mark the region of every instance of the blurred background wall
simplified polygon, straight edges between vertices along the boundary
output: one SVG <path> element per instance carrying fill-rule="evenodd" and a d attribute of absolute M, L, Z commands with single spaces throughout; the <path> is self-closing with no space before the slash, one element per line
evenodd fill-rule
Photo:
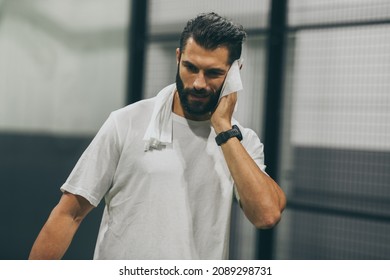
<path fill-rule="evenodd" d="M 67 177 L 81 154 L 111 111 L 121 107 L 125 104 L 127 58 L 127 35 L 130 8 L 129 1 L 79 0 L 2 0 L 0 4 L 0 182 L 3 195 L 1 201 L 0 259 L 26 259 L 37 234 L 61 195 L 59 188 Z M 78 259 L 91 258 L 99 224 L 101 208 L 82 224 L 80 232 L 65 258 Z"/>
<path fill-rule="evenodd" d="M 110 112 L 124 106 L 135 96 L 146 98 L 153 96 L 165 85 L 174 82 L 176 71 L 175 52 L 181 31 L 187 20 L 202 12 L 214 11 L 243 25 L 250 36 L 244 46 L 242 77 L 245 91 L 240 93 L 236 117 L 242 124 L 255 130 L 266 145 L 265 156 L 268 171 L 287 193 L 288 205 L 281 222 L 273 231 L 256 231 L 245 218 L 237 205 L 233 205 L 231 259 L 273 258 L 278 259 L 390 259 L 390 87 L 390 3 L 385 0 L 288 0 L 273 1 L 269 0 L 197 0 L 149 0 L 144 8 L 130 0 L 105 1 L 101 0 L 0 0 L 0 181 L 4 196 L 0 205 L 3 221 L 0 233 L 0 259 L 25 259 L 41 227 L 60 196 L 59 189 L 79 157 Z M 65 259 L 88 259 L 92 256 L 102 209 L 102 204 L 84 221 Z M 142 66 L 130 55 L 137 46 L 136 37 L 142 38 Z M 142 79 L 134 80 L 126 75 L 136 73 L 139 68 Z M 135 15 L 146 12 L 146 18 L 134 20 Z M 140 92 L 133 91 L 135 83 L 139 84 Z"/>

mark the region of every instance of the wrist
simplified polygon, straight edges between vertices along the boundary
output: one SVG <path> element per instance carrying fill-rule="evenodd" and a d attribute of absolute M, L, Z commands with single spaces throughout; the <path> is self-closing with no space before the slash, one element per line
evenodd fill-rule
<path fill-rule="evenodd" d="M 222 123 L 214 124 L 213 123 L 213 127 L 214 129 L 216 134 L 218 135 L 218 134 L 226 131 L 231 129 L 232 127 L 231 123 L 229 122 L 220 122 Z"/>
<path fill-rule="evenodd" d="M 233 125 L 231 128 L 218 134 L 217 135 L 215 139 L 218 146 L 220 146 L 225 143 L 230 139 L 234 137 L 236 137 L 240 142 L 243 138 L 241 132 L 238 126 L 237 125 Z"/>

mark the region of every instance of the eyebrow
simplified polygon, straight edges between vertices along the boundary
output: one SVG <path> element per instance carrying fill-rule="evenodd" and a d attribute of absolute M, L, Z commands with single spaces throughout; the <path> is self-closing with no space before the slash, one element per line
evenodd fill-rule
<path fill-rule="evenodd" d="M 224 75 L 226 72 L 226 70 L 219 68 L 208 68 L 210 69 L 206 69 L 205 72 L 210 73 Z M 199 69 L 199 68 L 189 61 L 185 60 L 182 60 L 182 64 L 185 66 L 191 66 L 197 68 L 195 69 Z"/>

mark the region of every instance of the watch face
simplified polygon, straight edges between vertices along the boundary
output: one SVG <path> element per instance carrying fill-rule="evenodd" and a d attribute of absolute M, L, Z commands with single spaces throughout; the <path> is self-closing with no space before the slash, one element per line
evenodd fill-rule
<path fill-rule="evenodd" d="M 236 136 L 239 140 L 240 142 L 243 138 L 241 132 L 238 126 L 237 125 L 233 125 L 233 128 L 237 131 L 237 135 Z"/>

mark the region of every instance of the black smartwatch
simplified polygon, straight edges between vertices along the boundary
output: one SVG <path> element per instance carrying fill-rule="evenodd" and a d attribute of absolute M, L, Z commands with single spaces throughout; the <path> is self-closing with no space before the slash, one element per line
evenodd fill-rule
<path fill-rule="evenodd" d="M 222 132 L 217 135 L 215 139 L 217 144 L 218 145 L 220 146 L 221 145 L 228 141 L 229 139 L 233 137 L 237 137 L 240 142 L 243 138 L 240 130 L 237 125 L 234 125 L 233 124 L 232 129 Z"/>

